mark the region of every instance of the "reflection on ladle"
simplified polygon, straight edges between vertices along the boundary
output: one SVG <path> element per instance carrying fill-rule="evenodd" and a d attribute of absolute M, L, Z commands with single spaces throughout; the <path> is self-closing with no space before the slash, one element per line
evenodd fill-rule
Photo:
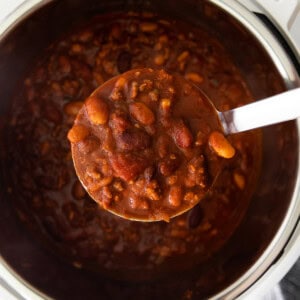
<path fill-rule="evenodd" d="M 225 135 L 231 134 L 300 117 L 300 106 L 297 102 L 300 93 L 299 89 L 225 112 L 218 112 L 201 90 L 177 75 L 171 75 L 162 70 L 139 69 L 130 71 L 113 78 L 102 85 L 91 94 L 80 111 L 68 136 L 72 146 L 72 155 L 77 175 L 90 196 L 103 208 L 123 218 L 139 221 L 151 221 L 168 220 L 187 211 L 196 205 L 212 187 L 219 173 L 224 160 L 232 158 L 235 154 L 235 150 Z"/>

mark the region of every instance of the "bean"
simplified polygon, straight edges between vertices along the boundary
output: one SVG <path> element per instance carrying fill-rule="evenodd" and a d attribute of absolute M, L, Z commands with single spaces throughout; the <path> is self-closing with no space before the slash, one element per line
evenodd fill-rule
<path fill-rule="evenodd" d="M 193 141 L 193 137 L 190 131 L 187 126 L 186 126 L 182 120 L 177 120 L 179 121 L 173 122 L 173 125 L 171 129 L 171 135 L 174 140 L 174 141 L 178 147 L 182 148 L 186 148 L 190 147 Z"/>
<path fill-rule="evenodd" d="M 71 143 L 77 143 L 83 140 L 89 135 L 89 131 L 88 130 L 85 126 L 78 124 L 77 124 L 73 126 L 68 133 L 68 138 Z"/>
<path fill-rule="evenodd" d="M 241 174 L 239 172 L 235 171 L 233 174 L 233 178 L 235 183 L 240 190 L 243 190 L 245 187 L 246 182 L 245 181 L 245 177 Z"/>
<path fill-rule="evenodd" d="M 96 125 L 101 125 L 105 124 L 108 120 L 109 116 L 109 109 L 107 104 L 99 98 L 98 98 L 91 96 L 86 100 L 85 105 L 90 121 Z"/>
<path fill-rule="evenodd" d="M 186 51 L 182 52 L 177 58 L 177 61 L 180 62 L 185 61 L 188 57 L 190 55 L 188 51 Z"/>
<path fill-rule="evenodd" d="M 82 45 L 78 43 L 76 43 L 72 45 L 71 48 L 71 52 L 74 54 L 78 54 L 82 53 L 84 49 Z"/>
<path fill-rule="evenodd" d="M 163 65 L 165 61 L 165 59 L 164 55 L 160 54 L 159 54 L 155 56 L 154 59 L 154 63 L 159 66 Z"/>
<path fill-rule="evenodd" d="M 161 35 L 158 40 L 159 40 L 160 43 L 167 43 L 169 40 L 168 36 L 164 34 L 165 35 Z"/>
<path fill-rule="evenodd" d="M 102 61 L 102 66 L 104 70 L 107 74 L 112 75 L 115 73 L 115 69 L 116 67 L 114 63 L 115 62 L 110 61 L 106 59 Z"/>
<path fill-rule="evenodd" d="M 157 151 L 160 158 L 163 158 L 168 154 L 170 141 L 168 137 L 166 136 L 162 135 L 158 137 L 156 144 Z"/>
<path fill-rule="evenodd" d="M 151 139 L 149 135 L 143 130 L 135 128 L 130 128 L 121 133 L 116 136 L 116 139 L 117 147 L 121 149 L 122 150 L 130 151 L 137 150 L 142 150 L 150 147 L 151 141 Z"/>
<path fill-rule="evenodd" d="M 73 101 L 66 104 L 63 109 L 65 113 L 66 114 L 70 116 L 76 116 L 82 107 L 84 103 L 81 101 Z"/>
<path fill-rule="evenodd" d="M 158 26 L 156 23 L 146 22 L 142 23 L 140 25 L 140 30 L 143 32 L 152 32 L 156 30 L 157 30 Z"/>
<path fill-rule="evenodd" d="M 115 84 L 115 87 L 121 89 L 119 88 L 124 88 L 126 83 L 127 83 L 126 79 L 124 77 L 120 77 Z"/>
<path fill-rule="evenodd" d="M 204 212 L 200 204 L 197 204 L 195 207 L 190 210 L 187 217 L 187 221 L 189 228 L 194 228 L 198 227 L 203 220 L 204 218 Z"/>
<path fill-rule="evenodd" d="M 217 131 L 213 131 L 210 135 L 208 141 L 209 145 L 214 152 L 219 156 L 227 159 L 232 158 L 235 154 L 235 150 L 233 147 L 223 134 Z"/>
<path fill-rule="evenodd" d="M 78 92 L 79 85 L 78 82 L 71 80 L 65 80 L 62 85 L 63 91 L 67 96 L 74 97 Z"/>
<path fill-rule="evenodd" d="M 143 103 L 139 102 L 136 102 L 129 105 L 129 109 L 132 116 L 138 121 L 144 125 L 150 125 L 155 122 L 155 117 L 152 111 Z"/>
<path fill-rule="evenodd" d="M 194 82 L 199 84 L 203 82 L 203 77 L 198 74 L 194 72 L 189 72 L 191 73 L 187 73 L 185 76 L 186 79 Z"/>
<path fill-rule="evenodd" d="M 170 205 L 174 207 L 178 207 L 181 203 L 182 197 L 182 190 L 180 186 L 173 185 L 175 186 L 171 186 L 170 189 L 168 197 L 168 201 Z"/>
<path fill-rule="evenodd" d="M 135 99 L 137 97 L 138 93 L 138 85 L 136 81 L 133 81 L 131 85 L 130 93 L 130 97 L 131 99 Z"/>
<path fill-rule="evenodd" d="M 89 41 L 93 38 L 93 32 L 89 30 L 85 30 L 83 31 L 80 33 L 79 33 L 78 37 L 79 41 L 85 43 Z"/>
<path fill-rule="evenodd" d="M 138 175 L 144 171 L 147 166 L 148 162 L 144 157 L 141 157 L 132 153 L 115 153 L 117 154 L 113 154 L 110 158 L 111 165 L 114 171 L 116 176 L 126 181 L 129 181 L 135 179 Z"/>

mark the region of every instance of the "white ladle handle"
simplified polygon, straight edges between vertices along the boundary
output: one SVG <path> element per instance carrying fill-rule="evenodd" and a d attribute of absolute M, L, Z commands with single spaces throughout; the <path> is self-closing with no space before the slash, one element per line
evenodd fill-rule
<path fill-rule="evenodd" d="M 290 120 L 300 117 L 300 88 L 297 88 L 250 104 L 224 112 L 218 112 L 222 125 L 223 125 L 225 134 L 231 134 L 245 131 Z"/>

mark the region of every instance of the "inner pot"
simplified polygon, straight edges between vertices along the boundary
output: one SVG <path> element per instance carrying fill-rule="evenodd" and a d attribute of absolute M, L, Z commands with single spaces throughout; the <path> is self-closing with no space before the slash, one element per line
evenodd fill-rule
<path fill-rule="evenodd" d="M 280 253 L 289 237 L 294 227 L 299 214 L 298 194 L 299 174 L 298 168 L 299 156 L 299 125 L 295 121 L 263 128 L 263 163 L 260 179 L 248 210 L 238 229 L 229 241 L 215 256 L 191 272 L 186 272 L 158 280 L 136 281 L 114 280 L 86 270 L 77 269 L 65 263 L 44 249 L 20 224 L 10 203 L 5 185 L 1 184 L 0 252 L 3 274 L 10 280 L 11 276 L 21 282 L 19 293 L 25 289 L 22 283 L 35 294 L 61 299 L 80 299 L 84 296 L 89 299 L 99 298 L 108 299 L 130 299 L 134 297 L 145 299 L 174 297 L 178 299 L 198 299 L 210 296 L 237 295 L 245 290 L 267 269 Z M 96 14 L 131 10 L 140 11 L 154 11 L 172 18 L 181 19 L 204 28 L 219 40 L 225 47 L 242 74 L 253 96 L 258 99 L 278 93 L 297 85 L 297 78 L 292 67 L 279 46 L 275 42 L 273 52 L 252 27 L 248 29 L 233 17 L 240 18 L 242 13 L 250 17 L 242 7 L 234 7 L 239 10 L 236 15 L 224 11 L 219 7 L 223 3 L 216 1 L 216 6 L 207 1 L 134 1 L 111 1 L 107 3 L 77 0 L 54 2 L 43 5 L 36 5 L 25 18 L 17 15 L 14 24 L 2 34 L 0 49 L 0 96 L 1 126 L 5 124 L 5 118 L 18 83 L 42 51 L 50 44 L 76 24 L 83 23 Z M 5 182 L 5 169 L 1 174 L 1 182 Z M 5 144 L 1 140 L 1 153 L 5 148 Z M 10 167 L 1 162 L 1 169 Z M 259 29 L 264 28 L 258 21 L 256 25 Z M 270 31 L 265 31 L 266 35 L 271 35 Z"/>

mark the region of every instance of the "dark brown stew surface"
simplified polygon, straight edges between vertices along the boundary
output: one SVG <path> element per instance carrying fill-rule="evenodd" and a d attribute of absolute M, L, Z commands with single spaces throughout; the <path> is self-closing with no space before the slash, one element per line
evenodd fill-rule
<path fill-rule="evenodd" d="M 138 220 L 167 220 L 191 208 L 204 197 L 217 174 L 212 172 L 221 168 L 222 164 L 214 153 L 230 158 L 234 156 L 235 150 L 221 133 L 222 129 L 215 111 L 211 104 L 198 88 L 177 75 L 172 75 L 162 70 L 155 70 L 148 68 L 129 71 L 106 82 L 88 97 L 76 118 L 74 125 L 68 133 L 68 137 L 72 145 L 72 155 L 77 174 L 90 195 L 102 207 L 123 217 Z"/>
<path fill-rule="evenodd" d="M 171 219 L 169 223 L 163 221 L 147 223 L 125 220 L 102 209 L 88 195 L 78 180 L 74 169 L 69 141 L 67 135 L 84 100 L 100 85 L 111 78 L 131 69 L 142 68 L 166 69 L 172 74 L 179 74 L 192 83 L 198 85 L 220 110 L 230 109 L 251 101 L 251 97 L 241 76 L 220 43 L 200 28 L 178 21 L 166 20 L 154 15 L 129 13 L 99 17 L 84 27 L 69 33 L 48 48 L 36 64 L 31 67 L 23 83 L 17 90 L 6 135 L 7 155 L 6 160 L 10 168 L 6 170 L 7 190 L 10 194 L 19 217 L 44 244 L 78 268 L 91 268 L 121 276 L 123 270 L 126 276 L 132 271 L 139 271 L 139 279 L 162 272 L 171 272 L 194 266 L 212 256 L 229 238 L 240 222 L 247 208 L 258 175 L 260 162 L 260 137 L 254 132 L 244 133 L 227 138 L 235 150 L 234 158 L 223 160 L 223 170 L 213 188 L 190 212 Z M 183 147 L 176 147 L 175 152 L 179 159 L 185 159 Z M 192 120 L 186 115 L 184 121 L 192 127 Z M 166 146 L 175 147 L 171 137 Z M 220 157 L 215 153 L 211 152 L 211 158 Z M 91 139 L 89 146 L 96 142 Z"/>

